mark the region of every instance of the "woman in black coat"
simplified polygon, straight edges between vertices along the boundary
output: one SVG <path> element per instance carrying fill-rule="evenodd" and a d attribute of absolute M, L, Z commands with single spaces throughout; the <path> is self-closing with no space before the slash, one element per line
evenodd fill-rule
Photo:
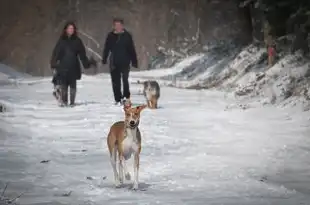
<path fill-rule="evenodd" d="M 92 65 L 96 66 L 96 62 L 92 58 L 88 59 L 86 55 L 85 47 L 81 39 L 77 35 L 77 30 L 76 25 L 72 22 L 67 22 L 64 28 L 63 32 L 56 45 L 53 51 L 50 64 L 53 71 L 54 76 L 52 81 L 55 87 L 54 96 L 59 100 L 62 105 L 68 105 L 68 89 L 70 86 L 70 105 L 74 105 L 75 101 L 76 91 L 76 81 L 81 79 L 81 71 L 80 60 L 82 63 L 84 68 L 87 69 Z"/>

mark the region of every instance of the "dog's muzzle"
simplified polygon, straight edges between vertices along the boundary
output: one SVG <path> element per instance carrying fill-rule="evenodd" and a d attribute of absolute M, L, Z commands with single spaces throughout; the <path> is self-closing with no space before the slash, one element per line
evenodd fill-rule
<path fill-rule="evenodd" d="M 129 127 L 133 129 L 134 128 L 136 128 L 138 123 L 137 123 L 134 121 L 130 121 L 129 123 Z"/>

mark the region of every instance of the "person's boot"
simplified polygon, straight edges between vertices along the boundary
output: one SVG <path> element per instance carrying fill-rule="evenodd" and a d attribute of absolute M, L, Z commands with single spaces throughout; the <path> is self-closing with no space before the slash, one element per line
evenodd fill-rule
<path fill-rule="evenodd" d="M 61 106 L 66 106 L 68 103 L 68 89 L 66 87 L 62 86 L 61 93 L 62 102 Z"/>
<path fill-rule="evenodd" d="M 76 93 L 76 89 L 74 88 L 70 88 L 70 106 L 74 106 L 75 104 Z"/>

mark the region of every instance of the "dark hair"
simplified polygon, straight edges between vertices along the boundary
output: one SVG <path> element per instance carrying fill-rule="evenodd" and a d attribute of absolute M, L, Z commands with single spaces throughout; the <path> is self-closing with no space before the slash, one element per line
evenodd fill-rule
<path fill-rule="evenodd" d="M 124 24 L 124 20 L 122 18 L 116 17 L 117 18 L 113 18 L 113 23 L 119 23 Z"/>
<path fill-rule="evenodd" d="M 67 35 L 66 31 L 69 26 L 73 26 L 74 30 L 73 36 L 76 36 L 77 34 L 77 29 L 76 24 L 72 21 L 68 21 L 65 25 L 63 29 L 62 37 L 63 35 L 63 37 L 66 36 L 67 36 Z"/>

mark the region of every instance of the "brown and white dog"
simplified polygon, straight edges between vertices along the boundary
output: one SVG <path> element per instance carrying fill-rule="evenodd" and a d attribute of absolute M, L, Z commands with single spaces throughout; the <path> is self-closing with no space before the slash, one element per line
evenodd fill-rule
<path fill-rule="evenodd" d="M 131 107 L 131 104 L 125 104 L 124 107 L 125 116 L 125 120 L 116 122 L 111 126 L 107 139 L 107 143 L 110 154 L 110 159 L 114 174 L 115 183 L 116 187 L 120 187 L 124 181 L 124 175 L 127 181 L 131 179 L 130 175 L 128 171 L 126 161 L 131 158 L 132 154 L 134 157 L 134 170 L 133 189 L 136 190 L 138 189 L 138 182 L 139 162 L 140 158 L 139 157 L 141 150 L 141 134 L 138 127 L 139 126 L 140 116 L 141 111 L 147 107 L 146 105 L 143 105 L 135 107 Z M 119 159 L 119 168 L 117 172 L 117 155 Z"/>

